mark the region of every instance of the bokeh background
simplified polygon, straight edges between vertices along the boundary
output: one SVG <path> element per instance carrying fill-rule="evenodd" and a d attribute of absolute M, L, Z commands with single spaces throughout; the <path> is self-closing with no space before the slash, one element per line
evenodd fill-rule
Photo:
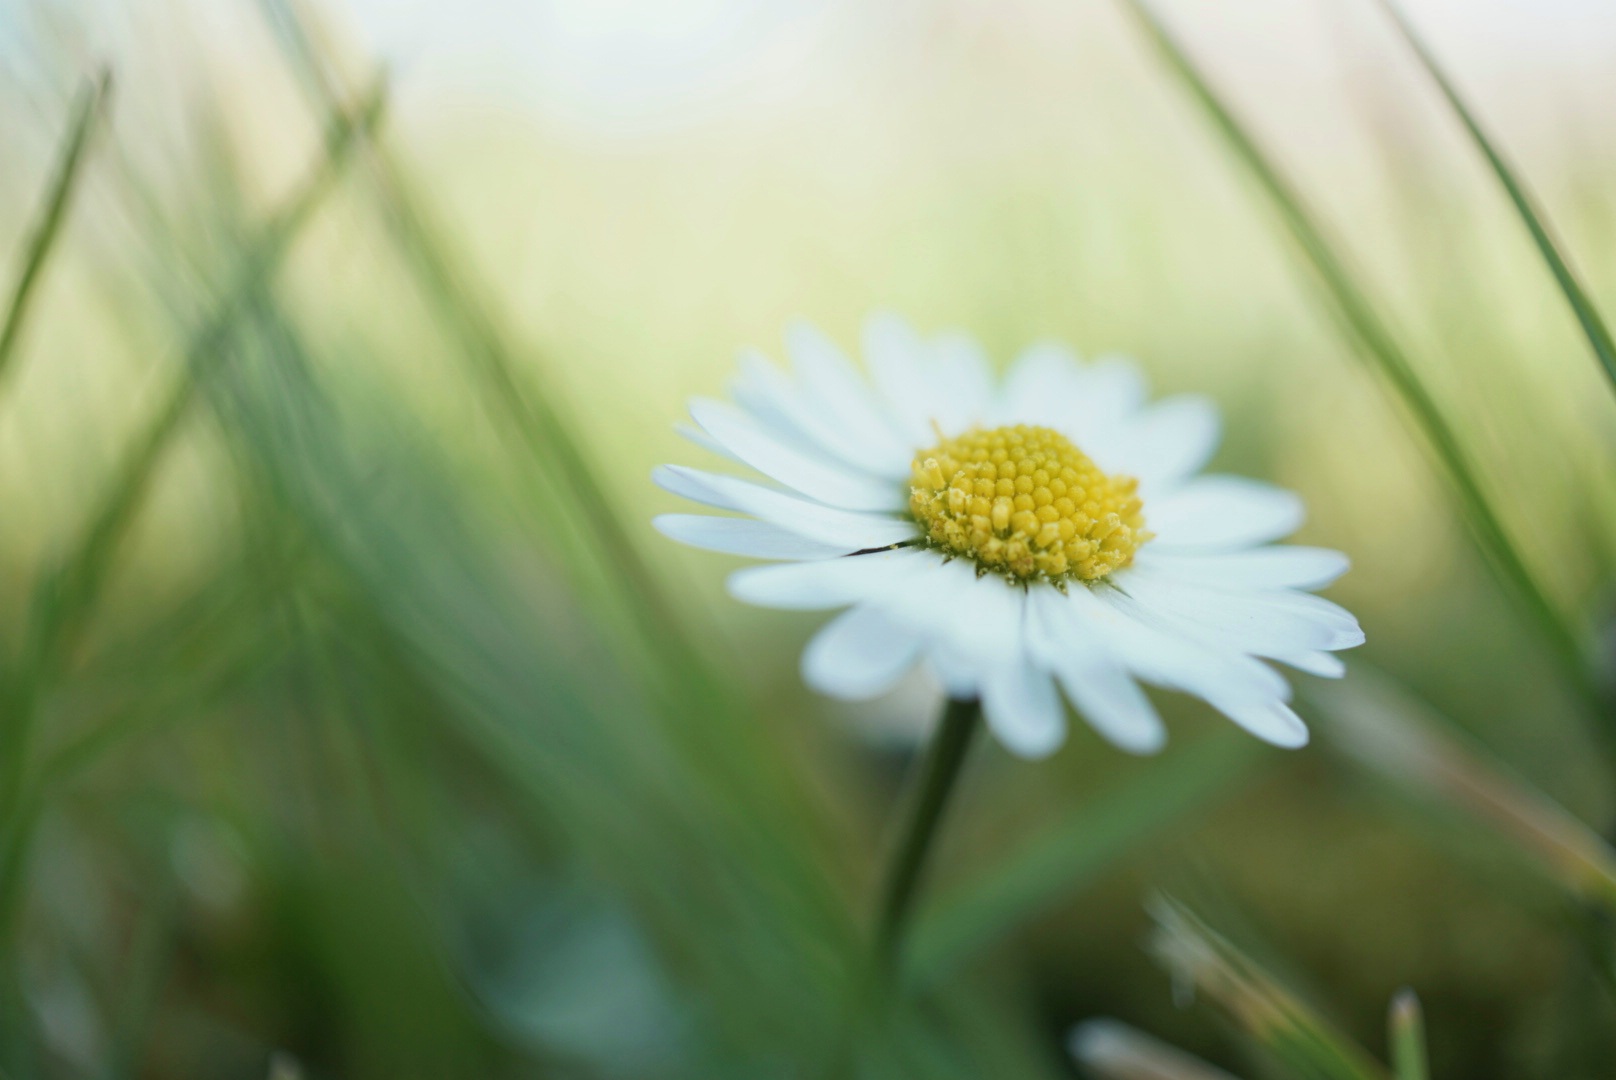
<path fill-rule="evenodd" d="M 6 705 L 0 1074 L 10 1077 L 808 1077 L 849 1022 L 845 997 L 906 767 L 939 699 L 922 680 L 864 708 L 837 707 L 804 691 L 795 661 L 816 617 L 742 609 L 722 594 L 731 559 L 674 548 L 648 526 L 675 502 L 647 481 L 657 462 L 711 463 L 674 433 L 688 395 L 720 393 L 742 346 L 779 354 L 786 321 L 807 316 L 849 346 L 872 309 L 978 335 L 1000 363 L 1041 337 L 1139 358 L 1158 392 L 1201 391 L 1226 410 L 1217 468 L 1268 477 L 1304 493 L 1312 514 L 1300 540 L 1346 550 L 1356 566 L 1330 595 L 1358 613 L 1369 639 L 1338 692 L 1298 677 L 1316 745 L 1296 754 L 1267 750 L 1188 701 L 1161 696 L 1174 738 L 1159 758 L 1131 759 L 1076 725 L 1063 753 L 1034 765 L 982 744 L 951 815 L 914 945 L 915 998 L 864 1065 L 872 1077 L 1075 1076 L 1066 1033 L 1084 1019 L 1115 1016 L 1248 1077 L 1268 1067 L 1206 1001 L 1183 992 L 1146 947 L 1153 889 L 1184 897 L 1377 1056 L 1388 997 L 1409 985 L 1424 999 L 1437 1076 L 1606 1076 L 1616 1016 L 1553 887 L 1486 828 L 1332 738 L 1345 713 L 1428 713 L 1579 819 L 1600 824 L 1616 811 L 1587 712 L 1481 561 L 1400 408 L 1346 345 L 1256 192 L 1116 5 L 1094 0 L 534 0 L 0 1 L 0 251 L 18 274 L 74 112 L 107 71 L 66 215 L 18 342 L 0 369 L 0 632 Z M 1180 2 L 1161 11 L 1347 244 L 1475 458 L 1525 558 L 1590 642 L 1606 642 L 1616 550 L 1616 408 L 1520 223 L 1383 14 L 1365 0 Z M 1408 0 L 1407 9 L 1542 199 L 1598 300 L 1616 306 L 1616 11 L 1596 0 Z"/>

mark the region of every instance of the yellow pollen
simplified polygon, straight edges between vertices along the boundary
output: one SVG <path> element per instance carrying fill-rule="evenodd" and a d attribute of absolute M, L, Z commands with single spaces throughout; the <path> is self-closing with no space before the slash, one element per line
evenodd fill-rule
<path fill-rule="evenodd" d="M 1108 475 L 1066 437 L 1045 427 L 1018 425 L 985 430 L 973 429 L 922 452 L 913 461 L 910 509 L 934 547 L 974 559 L 982 570 L 1003 573 L 1017 580 L 1076 578 L 1090 583 L 1130 564 L 1138 548 L 1148 540 L 1135 478 Z"/>

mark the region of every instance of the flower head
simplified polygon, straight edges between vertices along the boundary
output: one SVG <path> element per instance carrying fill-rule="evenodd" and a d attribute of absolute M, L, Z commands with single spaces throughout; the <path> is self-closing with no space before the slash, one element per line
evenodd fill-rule
<path fill-rule="evenodd" d="M 1347 569 L 1345 556 L 1324 549 L 1270 545 L 1301 525 L 1303 508 L 1294 494 L 1253 480 L 1199 473 L 1219 440 L 1217 410 L 1202 397 L 1180 396 L 1149 404 L 1138 366 L 1115 358 L 1085 365 L 1063 347 L 1042 344 L 1023 353 L 997 388 L 978 346 L 959 335 L 924 340 L 895 316 L 876 316 L 865 325 L 863 350 L 869 378 L 827 338 L 803 324 L 789 331 L 790 375 L 758 355 L 745 356 L 732 390 L 736 405 L 702 399 L 691 402 L 694 441 L 769 478 L 769 484 L 669 464 L 656 470 L 655 481 L 676 495 L 741 516 L 666 514 L 654 522 L 668 536 L 701 548 L 778 562 L 737 571 L 730 592 L 742 601 L 789 610 L 847 609 L 818 632 L 803 655 L 804 679 L 823 694 L 854 700 L 878 696 L 923 662 L 956 697 L 980 697 L 989 726 L 1009 750 L 1033 758 L 1051 753 L 1065 738 L 1063 695 L 1105 737 L 1128 751 L 1149 752 L 1162 746 L 1165 732 L 1139 681 L 1195 695 L 1261 738 L 1282 746 L 1302 746 L 1308 730 L 1288 705 L 1290 686 L 1264 659 L 1333 678 L 1345 669 L 1331 653 L 1363 642 L 1352 614 L 1305 591 L 1323 587 Z"/>

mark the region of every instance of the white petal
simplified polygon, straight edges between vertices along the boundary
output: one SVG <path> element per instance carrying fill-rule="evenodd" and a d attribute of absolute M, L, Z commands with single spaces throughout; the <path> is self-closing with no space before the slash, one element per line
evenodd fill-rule
<path fill-rule="evenodd" d="M 1010 368 L 1001 391 L 998 405 L 992 415 L 993 422 L 1002 425 L 1025 423 L 1063 429 L 1072 421 L 1080 396 L 1080 363 L 1075 353 L 1059 343 L 1041 342 L 1024 350 Z"/>
<path fill-rule="evenodd" d="M 918 531 L 913 521 L 878 515 L 835 509 L 736 478 L 668 464 L 653 471 L 653 480 L 670 492 L 716 507 L 746 513 L 808 539 L 854 551 L 881 548 L 913 538 Z"/>
<path fill-rule="evenodd" d="M 1130 596 L 1148 616 L 1191 635 L 1257 655 L 1272 656 L 1304 650 L 1333 650 L 1361 644 L 1364 636 L 1349 613 L 1322 599 L 1304 594 L 1275 591 L 1227 591 L 1184 582 L 1136 565 L 1115 575 L 1115 585 Z"/>
<path fill-rule="evenodd" d="M 818 631 L 802 654 L 802 674 L 808 685 L 819 692 L 841 700 L 867 700 L 886 693 L 920 657 L 921 642 L 918 636 L 895 624 L 874 607 L 859 606 L 840 615 Z"/>
<path fill-rule="evenodd" d="M 992 381 L 985 355 L 978 344 L 962 334 L 951 333 L 939 336 L 931 344 L 934 369 L 933 376 L 939 393 L 937 423 L 946 433 L 957 434 L 966 430 L 981 420 L 992 408 Z"/>
<path fill-rule="evenodd" d="M 787 329 L 787 348 L 802 386 L 837 426 L 855 437 L 861 445 L 868 447 L 872 464 L 880 461 L 882 475 L 890 475 L 889 470 L 901 470 L 906 474 L 914 450 L 898 435 L 892 422 L 875 400 L 870 386 L 852 363 L 830 339 L 809 324 L 798 321 Z"/>
<path fill-rule="evenodd" d="M 1065 737 L 1064 710 L 1052 679 L 1023 659 L 1016 662 L 995 666 L 984 675 L 982 690 L 982 706 L 988 726 L 1007 749 L 1020 756 L 1033 759 L 1046 757 L 1059 748 Z"/>
<path fill-rule="evenodd" d="M 690 403 L 691 417 L 730 455 L 779 482 L 825 504 L 852 510 L 875 511 L 897 511 L 907 505 L 908 491 L 901 485 L 851 470 L 832 459 L 814 457 L 792 448 L 740 411 L 723 403 L 697 398 Z"/>
<path fill-rule="evenodd" d="M 826 610 L 879 599 L 894 590 L 900 589 L 935 558 L 930 553 L 902 549 L 816 561 L 747 568 L 732 574 L 728 580 L 729 592 L 738 600 L 760 606 L 796 610 Z"/>
<path fill-rule="evenodd" d="M 706 515 L 684 514 L 663 514 L 653 519 L 653 525 L 666 536 L 694 547 L 722 553 L 763 559 L 804 560 L 829 558 L 850 553 L 850 549 L 808 540 L 768 523 L 750 518 L 724 518 Z"/>
<path fill-rule="evenodd" d="M 903 319 L 889 313 L 875 313 L 866 320 L 862 333 L 862 351 L 874 383 L 887 405 L 902 435 L 916 448 L 933 445 L 937 438 L 931 426 L 940 413 L 939 398 L 929 366 L 927 347 L 918 334 Z"/>
<path fill-rule="evenodd" d="M 731 394 L 740 405 L 770 431 L 792 431 L 804 447 L 825 453 L 856 469 L 891 478 L 908 477 L 910 461 L 907 457 L 900 461 L 882 458 L 878 449 L 865 442 L 837 416 L 821 407 L 814 398 L 761 354 L 750 350 L 741 355 L 739 375 L 730 385 Z"/>
<path fill-rule="evenodd" d="M 744 464 L 740 458 L 720 444 L 705 432 L 698 428 L 686 423 L 675 423 L 675 430 L 678 434 L 698 446 L 714 454 L 740 464 Z"/>
<path fill-rule="evenodd" d="M 1208 476 L 1195 479 L 1146 505 L 1146 526 L 1158 536 L 1154 543 L 1160 551 L 1215 551 L 1246 547 L 1278 539 L 1296 530 L 1302 523 L 1305 513 L 1300 499 L 1291 492 L 1259 482 L 1233 476 Z"/>
<path fill-rule="evenodd" d="M 1096 637 L 1128 671 L 1149 683 L 1198 696 L 1221 708 L 1223 704 L 1257 704 L 1289 697 L 1290 688 L 1282 676 L 1253 658 L 1224 645 L 1179 633 L 1147 617 L 1140 604 L 1113 588 L 1071 588 L 1067 599 L 1083 619 L 1088 620 Z"/>
<path fill-rule="evenodd" d="M 1220 708 L 1230 719 L 1257 737 L 1282 748 L 1298 748 L 1306 745 L 1309 740 L 1309 732 L 1306 725 L 1289 706 L 1281 702 L 1272 702 L 1262 706 L 1241 706 L 1230 708 Z"/>
<path fill-rule="evenodd" d="M 1298 546 L 1273 546 L 1219 554 L 1201 554 L 1161 551 L 1148 544 L 1136 557 L 1136 564 L 1157 567 L 1180 578 L 1228 587 L 1318 589 L 1326 587 L 1349 569 L 1350 561 L 1344 554 L 1328 549 Z"/>
<path fill-rule="evenodd" d="M 1036 587 L 1029 590 L 1029 651 L 1056 676 L 1067 697 L 1096 731 L 1119 748 L 1135 753 L 1155 753 L 1165 745 L 1166 733 L 1159 716 L 1141 689 L 1091 634 L 1090 625 L 1080 618 L 1076 609 L 1053 587 Z"/>
<path fill-rule="evenodd" d="M 1122 433 L 1118 456 L 1126 458 L 1117 465 L 1121 471 L 1138 478 L 1147 496 L 1154 490 L 1168 488 L 1203 468 L 1216 449 L 1221 433 L 1220 417 L 1216 407 L 1209 399 L 1196 395 L 1183 395 L 1163 400 L 1143 411 Z"/>
<path fill-rule="evenodd" d="M 1274 658 L 1306 673 L 1325 678 L 1340 678 L 1345 675 L 1346 665 L 1338 656 L 1327 652 L 1303 652 Z"/>

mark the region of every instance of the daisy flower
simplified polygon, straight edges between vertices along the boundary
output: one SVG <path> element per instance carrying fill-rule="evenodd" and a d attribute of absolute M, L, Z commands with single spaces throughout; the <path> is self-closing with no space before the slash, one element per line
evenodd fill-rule
<path fill-rule="evenodd" d="M 1125 750 L 1150 753 L 1164 745 L 1164 727 L 1140 683 L 1198 696 L 1250 733 L 1282 747 L 1302 746 L 1309 731 L 1289 706 L 1290 684 L 1267 660 L 1321 676 L 1340 677 L 1345 667 L 1333 652 L 1360 644 L 1364 636 L 1351 613 L 1306 591 L 1330 584 L 1349 564 L 1334 550 L 1272 544 L 1300 526 L 1304 509 L 1295 494 L 1251 479 L 1200 473 L 1219 441 L 1219 413 L 1205 398 L 1186 394 L 1150 403 L 1139 366 L 1120 358 L 1084 363 L 1060 345 L 1037 345 L 1022 354 L 997 386 L 979 346 L 958 334 L 924 339 L 896 316 L 875 316 L 863 328 L 864 372 L 826 336 L 803 324 L 789 330 L 790 373 L 757 354 L 744 355 L 728 402 L 699 398 L 690 403 L 693 441 L 767 478 L 762 482 L 672 464 L 656 469 L 654 481 L 676 495 L 738 516 L 668 514 L 654 520 L 662 533 L 699 548 L 770 561 L 732 575 L 729 591 L 741 601 L 774 608 L 843 611 L 818 631 L 802 655 L 803 678 L 816 690 L 841 700 L 869 699 L 890 690 L 914 665 L 926 665 L 954 700 L 979 700 L 989 728 L 1010 751 L 1032 759 L 1052 753 L 1066 736 L 1065 698 L 1101 735 Z"/>

